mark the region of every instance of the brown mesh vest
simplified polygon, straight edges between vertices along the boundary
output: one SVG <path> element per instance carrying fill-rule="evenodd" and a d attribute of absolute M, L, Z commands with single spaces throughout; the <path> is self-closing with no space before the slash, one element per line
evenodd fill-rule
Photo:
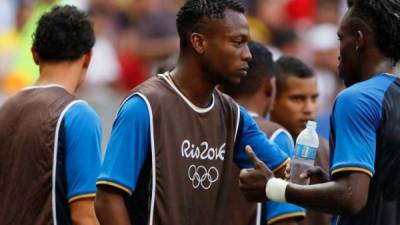
<path fill-rule="evenodd" d="M 35 88 L 22 91 L 5 102 L 0 108 L 0 225 L 48 225 L 55 224 L 53 217 L 55 217 L 53 210 L 52 198 L 55 198 L 55 188 L 53 185 L 53 166 L 54 148 L 58 141 L 55 141 L 57 131 L 57 123 L 60 127 L 61 118 L 60 115 L 67 105 L 75 99 L 75 98 L 62 88 L 58 87 L 49 87 L 45 88 Z"/>
<path fill-rule="evenodd" d="M 217 91 L 213 91 L 213 104 L 208 109 L 196 109 L 179 91 L 173 84 L 172 80 L 166 75 L 161 75 L 149 80 L 133 91 L 142 97 L 148 105 L 151 123 L 152 182 L 150 186 L 149 217 L 148 224 L 165 225 L 222 225 L 230 187 L 232 183 L 232 169 L 235 138 L 239 122 L 239 113 L 237 104 L 229 97 Z M 132 224 L 147 224 L 135 220 Z M 144 201 L 138 204 L 146 204 Z"/>

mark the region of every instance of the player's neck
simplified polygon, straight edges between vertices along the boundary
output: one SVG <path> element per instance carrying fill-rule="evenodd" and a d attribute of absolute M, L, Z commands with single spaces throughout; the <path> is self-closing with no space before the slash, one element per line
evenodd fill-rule
<path fill-rule="evenodd" d="M 55 84 L 62 85 L 70 94 L 75 95 L 77 89 L 79 84 L 80 79 L 82 72 L 81 66 L 75 63 L 65 62 L 67 63 L 45 63 L 40 66 L 40 76 L 38 80 L 35 85 L 44 85 Z"/>
<path fill-rule="evenodd" d="M 367 80 L 378 74 L 387 73 L 392 73 L 393 71 L 393 63 L 391 59 L 385 57 L 377 50 L 371 50 L 366 59 L 362 71 L 362 80 Z"/>
<path fill-rule="evenodd" d="M 242 97 L 238 97 L 234 99 L 248 111 L 256 114 L 261 117 L 264 117 L 266 107 L 264 107 L 263 101 L 259 101 L 253 98 Z"/>
<path fill-rule="evenodd" d="M 194 104 L 199 107 L 205 107 L 209 106 L 209 105 L 212 100 L 212 94 L 214 91 L 216 85 L 212 82 L 208 81 L 197 64 L 193 63 L 189 66 L 189 65 L 183 63 L 179 63 L 177 67 L 171 72 L 172 78 L 175 84 L 186 97 Z"/>

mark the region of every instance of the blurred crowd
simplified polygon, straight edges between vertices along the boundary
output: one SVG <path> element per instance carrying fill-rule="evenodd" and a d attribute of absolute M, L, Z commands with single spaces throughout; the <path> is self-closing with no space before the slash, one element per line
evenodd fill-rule
<path fill-rule="evenodd" d="M 111 126 L 111 122 L 122 98 L 128 91 L 149 77 L 166 68 L 172 68 L 176 60 L 179 43 L 175 25 L 176 13 L 185 0 L 0 0 L 0 7 L 0 69 L 0 103 L 4 98 L 26 86 L 32 85 L 38 76 L 38 70 L 30 56 L 31 36 L 40 15 L 56 4 L 72 4 L 88 11 L 93 21 L 97 39 L 85 86 L 79 94 L 95 106 L 102 118 L 105 142 Z M 338 23 L 346 8 L 346 0 L 242 0 L 247 9 L 252 39 L 269 47 L 274 53 L 275 59 L 283 54 L 295 55 L 314 69 L 318 79 L 319 99 L 318 127 L 320 135 L 328 137 L 330 112 L 334 98 L 343 86 L 337 75 L 338 42 L 336 32 Z"/>

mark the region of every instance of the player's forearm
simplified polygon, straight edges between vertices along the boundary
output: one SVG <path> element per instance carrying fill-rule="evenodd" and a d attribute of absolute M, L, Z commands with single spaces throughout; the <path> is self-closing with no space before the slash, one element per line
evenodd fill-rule
<path fill-rule="evenodd" d="M 128 215 L 123 196 L 119 193 L 109 189 L 100 187 L 97 192 L 95 205 L 96 213 L 101 225 L 131 225 L 129 215 Z"/>
<path fill-rule="evenodd" d="M 279 221 L 276 222 L 271 224 L 272 225 L 298 225 L 298 222 L 293 218 L 288 218 L 290 219 L 286 219 Z M 268 225 L 267 223 L 266 225 Z"/>
<path fill-rule="evenodd" d="M 72 224 L 75 225 L 99 225 L 99 222 L 96 217 L 94 213 L 91 215 L 83 216 L 79 218 L 71 218 L 72 220 Z"/>
<path fill-rule="evenodd" d="M 70 204 L 70 210 L 71 220 L 73 225 L 99 225 L 99 223 L 96 216 L 94 208 L 94 199 L 92 198 L 86 198 L 84 199 L 79 199 L 75 201 Z"/>
<path fill-rule="evenodd" d="M 368 188 L 366 188 L 364 184 L 361 185 L 354 182 L 352 174 L 335 181 L 320 184 L 304 186 L 304 185 L 289 184 L 286 189 L 286 199 L 288 202 L 303 206 L 304 207 L 335 214 L 356 214 L 365 206 L 368 194 Z M 367 186 L 368 187 L 369 180 Z"/>

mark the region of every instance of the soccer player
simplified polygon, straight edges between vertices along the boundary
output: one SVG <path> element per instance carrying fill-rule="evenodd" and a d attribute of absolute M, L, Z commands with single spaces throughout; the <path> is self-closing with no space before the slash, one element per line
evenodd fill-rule
<path fill-rule="evenodd" d="M 308 120 L 316 120 L 318 90 L 317 92 L 317 80 L 313 71 L 305 64 L 300 60 L 291 56 L 281 56 L 276 63 L 279 72 L 277 73 L 276 80 L 277 94 L 270 115 L 270 119 L 286 128 L 295 140 L 300 133 L 305 127 Z M 315 165 L 321 167 L 325 172 L 329 171 L 329 150 L 328 143 L 323 137 L 319 136 L 319 146 L 315 162 Z M 313 210 L 307 210 L 307 215 L 301 224 L 308 225 L 319 225 L 330 224 L 330 216 Z M 311 183 L 318 183 L 318 181 L 311 179 Z"/>
<path fill-rule="evenodd" d="M 260 44 L 255 42 L 249 42 L 249 48 L 252 55 L 252 59 L 249 63 L 249 69 L 247 75 L 241 80 L 239 85 L 231 84 L 224 84 L 223 91 L 233 97 L 238 103 L 244 107 L 255 120 L 258 125 L 267 135 L 273 141 L 291 157 L 293 154 L 293 140 L 288 131 L 278 124 L 264 119 L 269 112 L 275 97 L 275 91 L 276 67 L 272 57 L 272 53 Z M 304 218 L 305 212 L 303 208 L 290 204 L 285 204 L 268 201 L 263 207 L 259 204 L 248 202 L 241 193 L 237 182 L 233 184 L 228 210 L 227 224 L 249 225 L 262 224 L 284 225 L 295 224 Z M 239 173 L 239 169 L 235 166 L 235 173 L 238 177 Z"/>
<path fill-rule="evenodd" d="M 180 10 L 177 17 L 177 26 L 180 39 L 180 54 L 177 66 L 173 71 L 151 78 L 134 90 L 130 96 L 125 99 L 117 115 L 107 149 L 102 169 L 97 181 L 96 213 L 101 223 L 105 225 L 147 224 L 174 225 L 200 224 L 207 225 L 223 225 L 225 218 L 225 211 L 232 183 L 238 181 L 232 179 L 232 170 L 234 161 L 241 168 L 249 168 L 253 166 L 245 154 L 245 146 L 251 144 L 263 160 L 280 176 L 284 176 L 285 165 L 288 159 L 287 155 L 283 152 L 259 130 L 253 119 L 229 97 L 216 90 L 216 85 L 228 82 L 238 83 L 242 77 L 246 75 L 251 55 L 247 44 L 249 40 L 249 30 L 243 7 L 235 0 L 188 0 Z"/>
<path fill-rule="evenodd" d="M 286 201 L 315 209 L 340 215 L 338 225 L 398 225 L 400 221 L 399 207 L 400 203 L 400 138 L 397 132 L 400 128 L 400 79 L 391 74 L 393 67 L 400 59 L 399 45 L 400 29 L 400 2 L 391 0 L 356 0 L 343 19 L 338 32 L 340 43 L 339 74 L 348 87 L 338 95 L 336 99 L 331 120 L 331 161 L 330 170 L 331 180 L 325 183 L 306 186 L 291 184 L 276 178 L 272 178 L 272 173 L 249 151 L 250 158 L 257 163 L 256 169 L 241 172 L 240 182 L 242 190 L 249 199 L 262 201 L 268 198 L 280 201 Z"/>
<path fill-rule="evenodd" d="M 101 130 L 98 116 L 90 106 L 84 101 L 76 99 L 75 92 L 83 81 L 91 58 L 91 50 L 95 42 L 95 38 L 92 26 L 86 14 L 71 6 L 55 7 L 40 18 L 38 25 L 33 37 L 32 51 L 34 60 L 40 69 L 40 77 L 34 86 L 26 88 L 10 98 L 0 107 L 0 193 L 1 197 L 0 206 L 0 224 L 8 224 L 19 225 L 32 224 L 39 225 L 56 224 L 63 225 L 78 224 L 93 225 L 98 224 L 94 209 L 94 198 L 96 190 L 96 178 L 99 172 L 101 161 L 100 143 L 101 139 Z"/>

